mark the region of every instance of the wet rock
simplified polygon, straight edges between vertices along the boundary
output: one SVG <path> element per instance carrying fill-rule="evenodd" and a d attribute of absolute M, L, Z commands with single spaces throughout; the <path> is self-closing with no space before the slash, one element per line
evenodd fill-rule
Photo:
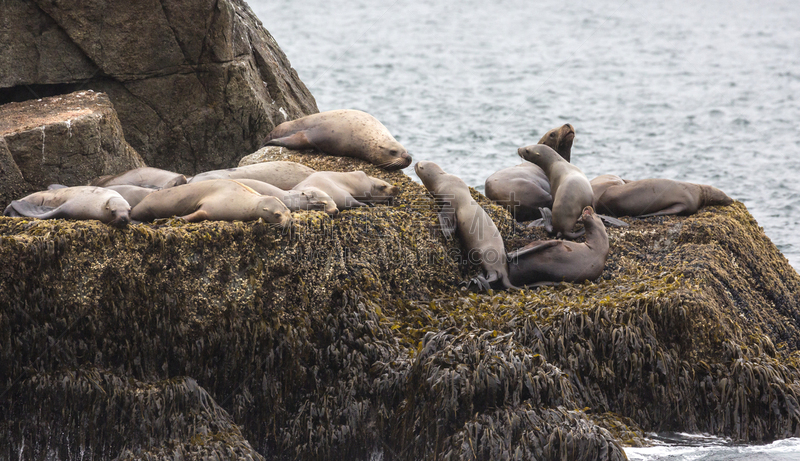
<path fill-rule="evenodd" d="M 102 7 L 87 2 L 39 0 L 35 2 L 10 2 L 3 9 L 5 27 L 0 33 L 1 65 L 4 71 L 0 76 L 0 103 L 60 94 L 82 89 L 92 89 L 107 93 L 117 109 L 127 139 L 149 165 L 190 174 L 201 171 L 232 166 L 239 157 L 256 149 L 273 127 L 284 121 L 317 112 L 316 103 L 275 41 L 243 0 L 174 0 L 134 2 L 113 2 Z"/>
<path fill-rule="evenodd" d="M 71 186 L 87 184 L 89 180 L 101 175 L 114 174 L 144 165 L 143 161 L 132 147 L 125 140 L 119 120 L 113 106 L 106 95 L 89 90 L 39 100 L 7 104 L 0 107 L 0 198 L 0 207 L 4 207 L 11 201 L 33 192 L 46 189 L 49 184 L 57 183 Z"/>

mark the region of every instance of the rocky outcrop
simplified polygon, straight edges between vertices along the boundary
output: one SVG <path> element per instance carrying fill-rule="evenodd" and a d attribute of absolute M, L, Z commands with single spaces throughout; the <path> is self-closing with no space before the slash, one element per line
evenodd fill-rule
<path fill-rule="evenodd" d="M 317 112 L 316 103 L 274 40 L 243 0 L 180 0 L 114 1 L 100 5 L 91 2 L 38 0 L 34 2 L 8 2 L 3 5 L 3 27 L 0 32 L 0 103 L 60 94 L 82 89 L 92 89 L 107 93 L 117 109 L 127 139 L 149 165 L 191 174 L 206 170 L 233 166 L 241 156 L 255 150 L 274 126 L 286 120 Z"/>
<path fill-rule="evenodd" d="M 630 228 L 610 229 L 611 254 L 602 277 L 594 282 L 511 292 L 477 294 L 461 291 L 457 285 L 481 269 L 462 257 L 458 239 L 445 239 L 437 229 L 436 206 L 424 189 L 399 172 L 388 173 L 357 160 L 283 150 L 280 159 L 304 162 L 318 169 L 363 169 L 403 188 L 395 206 L 345 210 L 333 219 L 320 212 L 298 212 L 290 234 L 263 223 L 159 221 L 118 230 L 97 223 L 0 218 L 0 326 L 0 335 L 9 346 L 0 349 L 0 441 L 6 458 L 47 443 L 31 435 L 40 428 L 72 442 L 62 456 L 95 453 L 168 453 L 172 439 L 185 441 L 184 454 L 215 442 L 214 450 L 252 448 L 268 459 L 485 459 L 569 459 L 579 454 L 588 459 L 622 459 L 621 444 L 639 442 L 644 431 L 699 431 L 751 442 L 800 435 L 800 324 L 800 278 L 742 205 L 705 209 L 694 216 L 632 219 Z M 506 211 L 478 196 L 513 250 L 544 235 L 515 225 Z M 109 427 L 108 408 L 124 415 Z M 102 429 L 87 436 L 86 427 Z"/>
<path fill-rule="evenodd" d="M 7 104 L 0 107 L 0 195 L 0 208 L 4 208 L 11 201 L 33 192 L 46 189 L 48 185 L 55 183 L 73 186 L 87 184 L 89 180 L 102 175 L 118 173 L 145 165 L 138 154 L 125 140 L 119 120 L 113 106 L 106 95 L 89 90 L 38 100 Z"/>

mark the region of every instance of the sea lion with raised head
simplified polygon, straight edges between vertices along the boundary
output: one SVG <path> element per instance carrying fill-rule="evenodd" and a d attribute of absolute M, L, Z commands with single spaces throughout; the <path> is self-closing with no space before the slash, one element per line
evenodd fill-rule
<path fill-rule="evenodd" d="M 295 191 L 313 187 L 321 190 L 330 196 L 334 201 L 339 210 L 366 206 L 370 203 L 391 203 L 393 199 L 400 191 L 398 187 L 380 179 L 366 175 L 363 171 L 343 172 L 324 171 L 314 173 L 294 187 Z"/>
<path fill-rule="evenodd" d="M 509 277 L 512 284 L 519 286 L 535 286 L 560 282 L 581 282 L 595 279 L 602 274 L 609 251 L 609 242 L 604 224 L 588 205 L 583 211 L 579 219 L 584 224 L 586 240 L 584 244 L 562 240 L 537 241 L 508 254 Z"/>
<path fill-rule="evenodd" d="M 214 179 L 230 179 L 234 180 L 243 179 L 251 179 L 261 181 L 277 187 L 283 190 L 287 190 L 291 189 L 316 171 L 309 167 L 295 162 L 281 161 L 270 161 L 233 168 L 211 171 L 200 173 L 189 179 L 188 183 L 194 183 Z"/>
<path fill-rule="evenodd" d="M 420 161 L 415 166 L 415 171 L 427 189 L 441 206 L 439 218 L 442 231 L 447 238 L 456 231 L 462 244 L 466 248 L 470 260 L 479 260 L 485 272 L 485 276 L 479 276 L 477 280 L 483 288 L 515 288 L 509 279 L 507 259 L 503 239 L 495 224 L 486 212 L 471 196 L 469 188 L 463 180 L 454 175 L 445 173 L 437 164 L 427 161 Z"/>
<path fill-rule="evenodd" d="M 19 200 L 12 201 L 4 211 L 4 216 L 31 217 L 42 219 L 95 219 L 107 224 L 117 227 L 125 227 L 130 221 L 130 205 L 118 192 L 100 187 L 90 186 L 77 186 L 73 187 L 60 187 L 34 193 Z"/>
<path fill-rule="evenodd" d="M 544 172 L 539 166 L 527 161 L 518 165 L 500 170 L 491 175 L 485 182 L 485 191 L 487 197 L 509 210 L 517 221 L 522 222 L 541 218 L 540 208 L 551 208 L 553 200 L 550 185 Z M 575 131 L 571 124 L 566 124 L 558 128 L 550 129 L 537 143 L 549 146 L 566 160 L 570 160 L 572 146 L 575 135 Z"/>
<path fill-rule="evenodd" d="M 550 147 L 540 144 L 518 148 L 518 153 L 523 159 L 536 164 L 544 170 L 550 184 L 553 197 L 552 216 L 551 220 L 546 220 L 545 229 L 550 233 L 554 232 L 571 239 L 578 238 L 582 233 L 572 231 L 584 208 L 592 205 L 593 201 L 592 187 L 587 177 L 578 167 L 569 163 Z"/>
<path fill-rule="evenodd" d="M 397 141 L 383 124 L 370 114 L 357 110 L 333 110 L 310 115 L 282 123 L 273 129 L 266 139 L 264 145 L 280 146 L 298 150 L 314 148 L 330 155 L 352 157 L 361 159 L 387 170 L 403 169 L 410 165 L 412 160 L 406 149 Z"/>
<path fill-rule="evenodd" d="M 186 184 L 153 192 L 147 196 L 131 210 L 131 218 L 140 221 L 151 221 L 155 219 L 177 216 L 191 222 L 207 220 L 238 221 L 249 221 L 261 218 L 266 222 L 286 227 L 292 223 L 291 213 L 279 198 L 271 196 L 264 196 L 237 181 L 229 180 L 210 180 L 197 183 Z"/>
<path fill-rule="evenodd" d="M 281 200 L 287 207 L 290 211 L 309 210 L 314 210 L 323 211 L 330 215 L 334 215 L 338 214 L 338 209 L 334 200 L 327 194 L 318 188 L 312 187 L 297 190 L 293 189 L 288 190 L 284 190 L 272 185 L 261 181 L 250 179 L 237 179 L 236 181 L 249 187 L 263 195 L 275 196 Z"/>
<path fill-rule="evenodd" d="M 157 188 L 157 189 L 173 187 L 177 185 L 186 184 L 187 180 L 184 175 L 166 170 L 150 167 L 140 167 L 119 174 L 102 176 L 91 181 L 89 185 L 104 187 L 114 185 L 131 185 L 143 187 Z"/>
<path fill-rule="evenodd" d="M 718 205 L 725 206 L 732 204 L 733 200 L 722 191 L 712 186 L 665 179 L 652 178 L 641 180 L 631 181 L 623 180 L 624 184 L 611 185 L 604 190 L 600 196 L 595 199 L 598 212 L 614 216 L 625 216 L 644 217 L 668 215 L 690 215 L 696 213 L 701 207 Z"/>

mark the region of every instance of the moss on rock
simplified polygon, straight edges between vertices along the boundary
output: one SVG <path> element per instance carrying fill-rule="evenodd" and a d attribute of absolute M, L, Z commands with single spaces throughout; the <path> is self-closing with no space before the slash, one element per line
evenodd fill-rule
<path fill-rule="evenodd" d="M 165 453 L 176 438 L 187 444 L 186 458 L 199 446 L 243 450 L 250 446 L 267 459 L 367 459 L 379 452 L 386 459 L 482 459 L 515 458 L 624 459 L 621 444 L 641 444 L 643 431 L 703 431 L 749 442 L 800 435 L 798 328 L 800 278 L 740 203 L 725 208 L 708 208 L 693 216 L 631 219 L 631 227 L 609 229 L 611 253 L 602 277 L 593 282 L 511 292 L 469 293 L 457 284 L 477 274 L 481 267 L 463 260 L 458 239 L 445 239 L 438 230 L 435 205 L 424 189 L 401 172 L 386 172 L 357 160 L 283 150 L 271 160 L 299 161 L 320 170 L 363 170 L 403 189 L 395 205 L 342 211 L 336 219 L 319 212 L 299 212 L 290 233 L 260 222 L 207 222 L 192 224 L 173 219 L 116 230 L 95 222 L 0 218 L 0 336 L 5 346 L 0 351 L 0 414 L 0 444 L 15 453 L 21 443 L 15 434 L 44 426 L 92 453 Z M 168 405 L 157 399 L 142 401 L 144 421 L 161 421 L 143 442 L 141 428 L 117 423 L 93 438 L 81 435 L 109 404 L 88 377 L 110 395 L 151 387 L 191 403 Z M 512 250 L 544 235 L 515 224 L 506 211 L 477 194 Z M 192 379 L 201 387 L 191 391 L 217 403 L 198 407 L 185 394 Z M 83 377 L 70 387 L 70 403 L 64 403 L 59 379 L 77 374 Z M 215 431 L 196 430 L 199 413 L 219 418 Z"/>

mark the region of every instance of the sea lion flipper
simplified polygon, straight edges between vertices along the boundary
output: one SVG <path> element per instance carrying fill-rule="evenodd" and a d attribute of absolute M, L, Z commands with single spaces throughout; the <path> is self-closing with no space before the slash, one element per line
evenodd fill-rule
<path fill-rule="evenodd" d="M 58 208 L 52 207 L 35 205 L 25 201 L 18 200 L 11 202 L 4 212 L 4 216 L 21 217 L 33 217 L 43 219 L 45 219 L 53 217 L 54 212 Z"/>
<path fill-rule="evenodd" d="M 443 233 L 447 237 L 451 237 L 456 230 L 457 226 L 457 222 L 455 210 L 452 206 L 443 206 L 441 210 L 438 214 L 440 226 Z"/>
<path fill-rule="evenodd" d="M 522 248 L 507 255 L 508 259 L 512 260 L 523 255 L 527 255 L 538 252 L 548 249 L 563 243 L 562 241 L 556 240 L 548 240 L 540 244 Z"/>
<path fill-rule="evenodd" d="M 307 149 L 309 145 L 313 145 L 306 136 L 305 131 L 299 131 L 288 136 L 277 138 L 267 140 L 264 144 L 264 146 L 278 146 L 298 150 Z"/>
<path fill-rule="evenodd" d="M 606 215 L 598 214 L 597 215 L 603 222 L 607 227 L 627 227 L 630 225 L 626 222 Z"/>
<path fill-rule="evenodd" d="M 211 219 L 207 211 L 200 209 L 188 215 L 182 216 L 181 218 L 189 222 L 197 222 Z"/>
<path fill-rule="evenodd" d="M 542 222 L 541 226 L 545 228 L 545 231 L 549 234 L 553 234 L 552 215 L 552 209 L 545 207 L 540 207 L 539 209 L 542 216 Z"/>

